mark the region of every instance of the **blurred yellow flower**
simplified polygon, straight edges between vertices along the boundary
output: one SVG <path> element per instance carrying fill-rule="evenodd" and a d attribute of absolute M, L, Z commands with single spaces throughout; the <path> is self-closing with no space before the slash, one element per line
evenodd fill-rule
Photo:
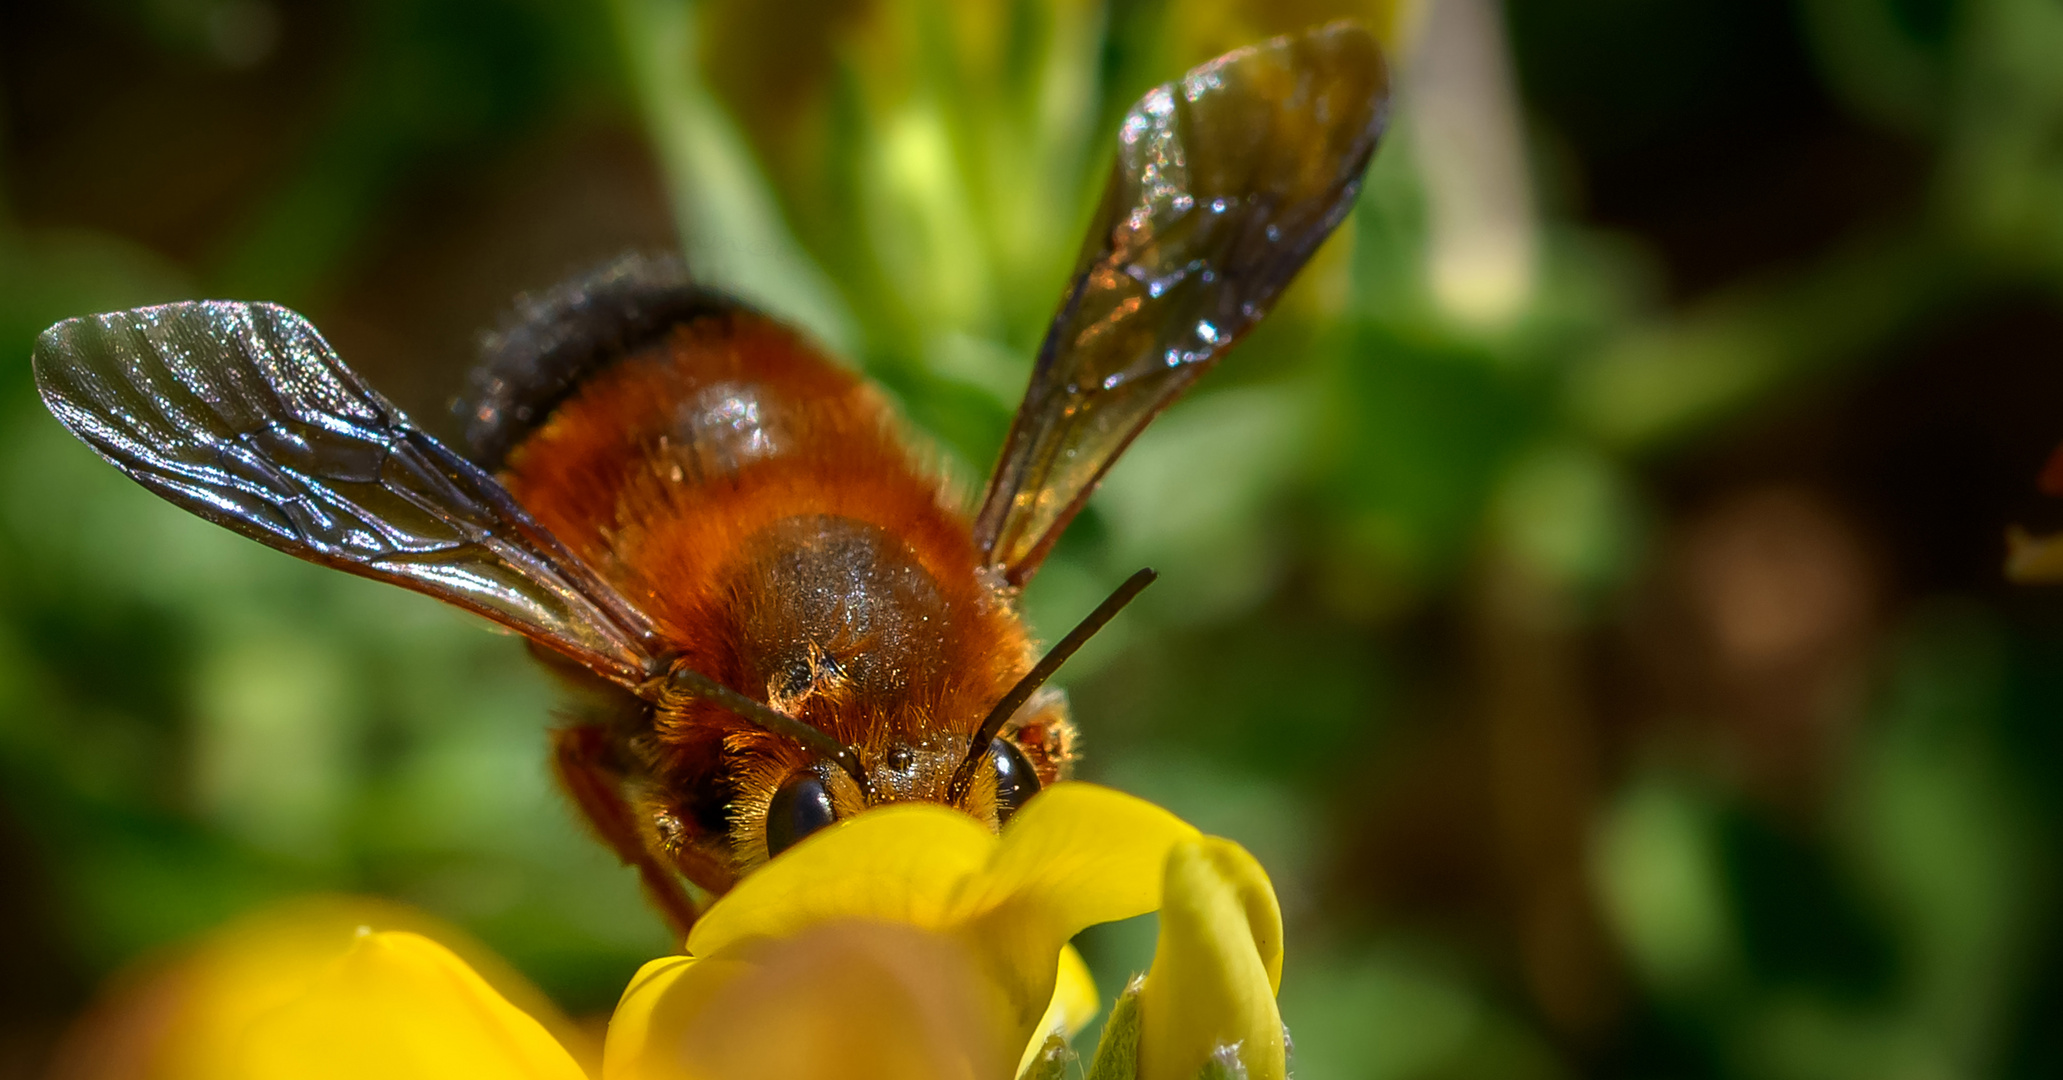
<path fill-rule="evenodd" d="M 451 951 L 422 936 L 404 931 L 366 931 L 339 957 L 326 966 L 299 997 L 253 1022 L 221 1075 L 253 1080 L 293 1077 L 297 1080 L 428 1080 L 460 1076 L 489 1080 L 582 1080 L 585 1074 L 570 1052 L 533 1017 L 514 1006 Z"/>
<path fill-rule="evenodd" d="M 1274 1001 L 1281 965 L 1281 921 L 1271 886 L 1251 855 L 1140 800 L 1090 784 L 1057 784 L 1028 803 L 999 836 L 955 810 L 913 803 L 869 812 L 811 838 L 758 871 L 711 908 L 688 938 L 686 955 L 653 960 L 629 984 L 610 1023 L 599 1072 L 603 1080 L 758 1080 L 814 1075 L 905 1080 L 1053 1075 L 1065 1044 L 1098 1010 L 1096 987 L 1067 941 L 1089 925 L 1162 910 L 1160 944 L 1151 971 L 1128 992 L 1099 1052 L 1096 1078 L 1284 1077 L 1286 1044 Z M 96 1074 L 188 1078 L 472 1077 L 580 1080 L 594 1074 L 578 1035 L 518 981 L 485 979 L 455 953 L 418 932 L 341 927 L 336 910 L 292 917 L 219 935 L 176 968 L 174 1023 L 153 1030 L 154 1047 Z"/>
<path fill-rule="evenodd" d="M 2063 580 L 2063 535 L 2036 536 L 2021 526 L 2010 526 L 2007 533 L 2008 552 L 2004 571 L 2008 579 L 2019 584 L 2051 584 Z"/>
<path fill-rule="evenodd" d="M 519 1016 L 529 1028 L 542 1028 L 554 1048 L 590 1069 L 599 1065 L 600 1049 L 544 996 L 499 958 L 454 927 L 402 905 L 363 897 L 311 896 L 232 921 L 189 946 L 143 960 L 116 979 L 66 1036 L 47 1075 L 72 1080 L 188 1080 L 283 1075 L 244 1068 L 246 1047 L 268 1030 L 285 1031 L 294 1015 L 349 994 L 354 979 L 362 991 L 376 968 L 398 968 L 389 985 L 419 985 L 427 972 L 465 973 L 452 998 L 471 1011 L 479 999 L 499 1002 L 484 1018 Z M 456 1029 L 445 1045 L 456 1046 L 478 1029 Z M 311 1068 L 292 1075 L 324 1075 Z"/>

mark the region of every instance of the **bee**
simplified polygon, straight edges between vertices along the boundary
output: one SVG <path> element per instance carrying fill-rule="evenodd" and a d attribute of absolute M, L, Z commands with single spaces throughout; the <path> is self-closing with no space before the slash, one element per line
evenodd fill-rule
<path fill-rule="evenodd" d="M 683 934 L 704 902 L 805 836 L 872 806 L 911 799 L 946 803 L 996 828 L 1033 793 L 1068 774 L 1076 738 L 1063 696 L 1044 684 L 1061 662 L 1152 579 L 1140 571 L 1041 658 L 1018 608 L 1018 593 L 1126 445 L 1258 321 L 1351 207 L 1388 115 L 1387 73 L 1373 37 L 1356 23 L 1337 23 L 1229 53 L 1147 93 L 1122 119 L 1113 171 L 982 500 L 971 516 L 913 449 L 882 393 L 784 324 L 692 279 L 676 259 L 629 258 L 530 300 L 489 342 L 463 410 L 469 454 L 432 439 L 348 368 L 307 320 L 277 305 L 218 301 L 176 303 L 62 321 L 39 337 L 33 367 L 44 403 L 67 428 L 139 484 L 195 514 L 295 556 L 432 595 L 513 629 L 599 703 L 552 737 L 555 770 L 573 802 Z"/>

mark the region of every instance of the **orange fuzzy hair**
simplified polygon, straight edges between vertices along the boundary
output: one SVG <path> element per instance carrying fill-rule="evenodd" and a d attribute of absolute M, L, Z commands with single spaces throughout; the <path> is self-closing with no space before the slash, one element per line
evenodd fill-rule
<path fill-rule="evenodd" d="M 866 523 L 895 539 L 938 586 L 936 657 L 946 677 L 926 693 L 865 714 L 843 706 L 834 690 L 802 704 L 797 714 L 865 755 L 885 744 L 949 732 L 964 738 L 1035 659 L 1022 621 L 985 574 L 969 521 L 934 472 L 917 461 L 885 401 L 855 374 L 840 368 L 780 324 L 748 312 L 729 312 L 677 327 L 667 339 L 593 376 L 512 453 L 503 481 L 533 515 L 648 615 L 681 663 L 752 696 L 770 699 L 769 688 L 747 685 L 733 630 L 744 611 L 768 598 L 741 593 L 733 569 L 752 556 L 756 537 L 785 519 L 820 516 Z M 679 792 L 702 789 L 726 760 L 736 764 L 727 782 L 750 793 L 809 761 L 802 749 L 702 702 L 657 715 L 648 762 L 665 787 Z M 749 443 L 682 440 L 680 416 L 713 402 L 751 417 Z M 1057 720 L 1031 750 L 1049 782 L 1066 762 L 1065 720 Z"/>

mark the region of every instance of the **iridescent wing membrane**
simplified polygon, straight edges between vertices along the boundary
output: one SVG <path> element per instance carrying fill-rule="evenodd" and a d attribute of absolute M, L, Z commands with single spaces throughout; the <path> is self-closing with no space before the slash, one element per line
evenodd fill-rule
<path fill-rule="evenodd" d="M 650 627 L 638 613 L 525 513 L 493 478 L 414 427 L 400 411 L 361 381 L 303 317 L 273 304 L 187 302 L 66 320 L 43 333 L 33 354 L 36 380 L 45 404 L 66 427 L 142 486 L 195 514 L 298 557 L 408 587 L 482 614 L 563 653 L 603 676 L 632 686 L 648 677 L 654 652 Z"/>
<path fill-rule="evenodd" d="M 1251 329 L 1350 209 L 1387 118 L 1386 70 L 1372 35 L 1356 23 L 1338 23 L 1230 53 L 1148 93 L 1123 119 L 1115 165 L 1071 285 L 1049 330 L 976 522 L 976 537 L 993 564 L 1015 585 L 1028 579 L 1109 466 L 1143 427 Z"/>

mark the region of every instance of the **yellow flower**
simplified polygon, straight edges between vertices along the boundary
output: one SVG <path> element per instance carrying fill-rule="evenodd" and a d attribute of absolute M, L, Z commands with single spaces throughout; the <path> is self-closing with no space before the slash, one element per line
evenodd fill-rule
<path fill-rule="evenodd" d="M 770 1080 L 805 1075 L 912 1080 L 1055 1075 L 1068 1060 L 1063 1041 L 1097 1012 L 1096 988 L 1068 940 L 1091 924 L 1162 910 L 1160 946 L 1151 971 L 1121 1000 L 1097 1057 L 1096 1080 L 1239 1076 L 1270 1080 L 1285 1076 L 1283 1031 L 1273 1002 L 1281 965 L 1281 924 L 1271 887 L 1251 856 L 1142 801 L 1089 784 L 1057 784 L 1028 803 L 998 837 L 961 813 L 929 804 L 891 805 L 822 832 L 771 862 L 713 906 L 688 938 L 688 955 L 653 960 L 630 982 L 611 1022 L 599 1072 L 603 1080 Z M 199 998 L 183 1004 L 179 1024 L 211 1032 L 171 1068 L 111 1068 L 95 1074 L 187 1078 L 471 1077 L 582 1080 L 584 1053 L 567 1028 L 517 984 L 492 985 L 456 954 L 417 932 L 342 928 L 333 915 L 270 959 L 230 934 L 187 965 L 218 971 Z M 220 956 L 231 950 L 243 959 L 225 969 Z"/>
<path fill-rule="evenodd" d="M 605 1078 L 686 1076 L 674 1060 L 678 1045 L 648 1036 L 662 1027 L 628 1019 L 712 995 L 770 942 L 833 923 L 886 922 L 928 932 L 976 974 L 967 984 L 993 1034 L 990 1044 L 967 1061 L 975 1075 L 1002 1075 L 1049 1032 L 1040 1025 L 1053 1007 L 1065 943 L 1087 926 L 1146 913 L 1159 907 L 1162 869 L 1173 846 L 1199 836 L 1195 829 L 1149 803 L 1089 784 L 1060 784 L 1032 799 L 998 836 L 963 814 L 930 804 L 907 803 L 870 812 L 803 842 L 742 882 L 699 921 L 687 941 L 689 958 L 670 958 L 647 965 L 620 1006 L 605 1053 Z"/>

